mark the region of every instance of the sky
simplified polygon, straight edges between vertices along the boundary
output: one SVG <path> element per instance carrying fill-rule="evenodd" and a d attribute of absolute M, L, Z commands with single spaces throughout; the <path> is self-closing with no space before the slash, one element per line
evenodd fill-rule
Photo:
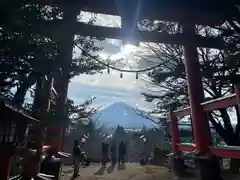
<path fill-rule="evenodd" d="M 93 105 L 94 107 L 103 109 L 108 107 L 116 102 L 124 102 L 128 104 L 133 107 L 136 107 L 143 110 L 150 111 L 155 108 L 154 103 L 147 103 L 141 92 L 146 92 L 149 85 L 142 77 L 145 74 L 140 74 L 138 80 L 135 73 L 123 73 L 123 78 L 120 78 L 120 72 L 111 70 L 109 75 L 105 69 L 101 74 L 89 75 L 81 75 L 76 77 L 72 79 L 69 86 L 68 97 L 72 99 L 79 104 L 92 97 L 97 97 Z M 150 52 L 145 46 L 141 44 L 137 47 L 133 45 L 123 45 L 121 40 L 107 39 L 103 41 L 97 42 L 100 46 L 104 48 L 98 55 L 104 59 L 110 57 L 111 60 L 115 60 L 121 58 L 121 62 L 116 64 L 115 66 L 122 69 L 142 69 L 150 66 L 157 65 L 157 59 L 154 59 Z M 120 17 L 100 14 L 102 15 L 98 15 L 95 23 L 96 25 L 112 27 L 121 27 L 121 22 Z M 139 60 L 135 55 L 140 53 L 147 56 L 154 63 L 150 65 L 149 62 L 143 62 L 143 60 Z M 80 14 L 82 22 L 87 22 L 92 15 L 89 13 L 84 12 Z M 232 122 L 236 122 L 236 117 L 234 111 L 229 111 L 230 115 L 232 119 Z M 80 55 L 79 49 L 74 49 L 76 57 Z M 158 88 L 154 89 L 149 89 L 158 92 L 162 90 Z"/>
<path fill-rule="evenodd" d="M 68 96 L 72 99 L 77 103 L 81 103 L 86 100 L 94 96 L 96 97 L 94 104 L 95 107 L 99 107 L 104 108 L 111 105 L 115 102 L 124 102 L 132 106 L 135 106 L 141 109 L 150 110 L 154 108 L 154 104 L 145 102 L 144 97 L 139 93 L 145 90 L 146 82 L 142 78 L 136 79 L 136 73 L 123 73 L 123 78 L 120 78 L 120 72 L 111 70 L 109 75 L 105 69 L 101 74 L 89 75 L 81 75 L 73 78 L 70 84 L 69 89 Z M 145 64 L 135 57 L 134 54 L 145 51 L 144 47 L 141 45 L 138 47 L 129 44 L 123 45 L 121 40 L 107 39 L 105 41 L 97 42 L 101 46 L 105 49 L 97 54 L 104 59 L 109 57 L 114 60 L 121 58 L 121 62 L 115 64 L 115 66 L 122 69 L 141 69 L 146 67 Z M 103 15 L 98 15 L 95 25 L 114 27 L 120 27 L 120 17 L 115 16 Z M 91 15 L 88 13 L 81 13 L 81 21 L 87 22 Z M 79 50 L 75 48 L 75 56 L 79 56 L 80 54 Z"/>

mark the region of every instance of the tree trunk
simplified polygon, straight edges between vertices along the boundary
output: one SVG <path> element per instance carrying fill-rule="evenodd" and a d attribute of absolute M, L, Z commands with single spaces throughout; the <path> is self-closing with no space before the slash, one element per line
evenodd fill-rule
<path fill-rule="evenodd" d="M 27 92 L 27 91 L 31 86 L 35 84 L 36 80 L 36 77 L 32 72 L 18 88 L 14 96 L 13 101 L 13 102 L 16 106 L 21 107 L 24 102 L 25 96 Z"/>
<path fill-rule="evenodd" d="M 219 110 L 221 114 L 221 116 L 223 120 L 225 129 L 230 133 L 233 133 L 233 128 L 231 122 L 231 120 L 227 111 L 227 109 L 219 109 Z"/>
<path fill-rule="evenodd" d="M 238 146 L 240 145 L 240 141 L 238 137 L 235 133 L 229 133 L 229 131 L 225 130 L 220 124 L 216 123 L 217 124 L 213 124 L 214 128 L 219 135 L 227 145 L 232 146 Z"/>
<path fill-rule="evenodd" d="M 215 121 L 215 120 L 211 114 L 209 112 L 209 119 L 212 124 L 214 127 L 214 128 L 219 135 L 227 145 L 234 146 L 238 146 L 240 145 L 240 141 L 238 137 L 235 132 L 230 132 L 230 131 L 225 129 L 222 125 Z"/>
<path fill-rule="evenodd" d="M 226 109 L 220 109 L 221 115 L 224 121 L 224 124 L 225 128 L 223 128 L 221 124 L 217 123 L 213 118 L 214 117 L 210 116 L 210 120 L 212 123 L 214 127 L 217 132 L 227 145 L 232 146 L 240 146 L 239 131 L 239 124 L 237 124 L 235 133 L 231 124 L 230 118 L 228 114 Z M 230 168 L 233 173 L 239 173 L 240 163 L 239 159 L 231 159 L 230 164 Z M 238 115 L 238 111 L 236 111 L 237 113 L 237 117 Z"/>

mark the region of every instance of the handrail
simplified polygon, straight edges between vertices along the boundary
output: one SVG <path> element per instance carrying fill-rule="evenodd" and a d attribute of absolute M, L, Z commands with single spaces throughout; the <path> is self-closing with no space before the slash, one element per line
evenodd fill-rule
<path fill-rule="evenodd" d="M 205 112 L 207 112 L 223 108 L 227 108 L 233 106 L 237 104 L 236 94 L 235 93 L 228 96 L 219 98 L 209 101 L 207 101 L 201 104 L 203 107 Z M 190 114 L 190 107 L 189 107 L 174 111 L 174 114 L 179 118 L 181 118 Z"/>
<path fill-rule="evenodd" d="M 216 146 L 212 146 L 208 148 L 210 148 L 210 153 L 211 153 L 219 157 L 228 158 L 240 159 L 240 148 L 238 147 L 231 146 L 221 147 Z"/>
<path fill-rule="evenodd" d="M 209 149 L 210 149 L 210 153 L 215 155 L 219 157 L 226 158 L 231 158 L 240 159 L 240 147 L 236 146 L 210 146 Z M 181 151 L 192 152 L 196 150 L 195 144 L 187 143 L 177 143 L 177 147 L 179 151 Z"/>
<path fill-rule="evenodd" d="M 177 149 L 180 151 L 192 152 L 196 150 L 196 147 L 194 143 L 177 143 Z"/>

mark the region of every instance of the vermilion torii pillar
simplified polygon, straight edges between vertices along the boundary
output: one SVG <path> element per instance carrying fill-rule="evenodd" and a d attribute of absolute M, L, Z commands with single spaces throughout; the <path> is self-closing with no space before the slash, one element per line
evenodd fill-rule
<path fill-rule="evenodd" d="M 194 138 L 196 149 L 199 153 L 200 156 L 195 156 L 196 160 L 199 179 L 205 180 L 216 179 L 220 180 L 221 178 L 219 170 L 221 168 L 218 168 L 219 164 L 216 158 L 202 159 L 203 156 L 209 154 L 209 147 L 212 143 L 211 141 L 211 137 L 209 123 L 207 115 L 204 111 L 203 107 L 200 105 L 203 100 L 204 94 L 201 77 L 200 68 L 197 49 L 197 43 L 194 39 L 195 35 L 195 25 L 186 23 L 182 25 L 182 28 L 186 41 L 184 45 L 185 68 L 188 84 L 189 101 L 190 103 L 192 122 L 193 128 Z M 204 156 L 207 157 L 209 156 Z"/>
<path fill-rule="evenodd" d="M 201 105 L 204 95 L 201 77 L 199 60 L 198 58 L 197 47 L 197 43 L 194 39 L 195 35 L 195 25 L 194 25 L 186 23 L 181 26 L 186 39 L 186 43 L 184 45 L 184 54 L 185 62 L 184 60 L 186 74 L 188 83 L 189 102 L 190 102 L 192 122 L 193 126 L 194 137 L 196 148 L 196 150 L 202 153 L 206 153 L 209 152 L 208 149 L 209 145 L 211 145 L 211 140 L 209 124 L 208 119 L 205 112 L 204 111 L 203 107 Z"/>

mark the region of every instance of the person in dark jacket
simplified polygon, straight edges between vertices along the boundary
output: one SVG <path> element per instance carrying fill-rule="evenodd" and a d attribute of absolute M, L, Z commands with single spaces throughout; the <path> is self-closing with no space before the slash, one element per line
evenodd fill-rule
<path fill-rule="evenodd" d="M 114 140 L 111 145 L 111 151 L 110 149 L 111 153 L 111 157 L 112 165 L 115 165 L 116 164 L 116 160 L 117 156 L 116 158 L 117 152 L 117 148 L 116 143 Z"/>
<path fill-rule="evenodd" d="M 118 161 L 119 165 L 120 163 L 124 164 L 124 160 L 126 152 L 126 146 L 124 142 L 122 140 L 119 145 L 119 154 Z"/>
<path fill-rule="evenodd" d="M 73 157 L 74 170 L 73 177 L 75 177 L 79 176 L 79 173 L 80 163 L 83 159 L 83 153 L 80 147 L 79 142 L 80 141 L 76 140 L 74 142 L 73 149 L 72 153 Z"/>
<path fill-rule="evenodd" d="M 102 142 L 102 166 L 106 166 L 106 165 L 108 158 L 108 154 L 109 144 L 105 142 Z"/>

